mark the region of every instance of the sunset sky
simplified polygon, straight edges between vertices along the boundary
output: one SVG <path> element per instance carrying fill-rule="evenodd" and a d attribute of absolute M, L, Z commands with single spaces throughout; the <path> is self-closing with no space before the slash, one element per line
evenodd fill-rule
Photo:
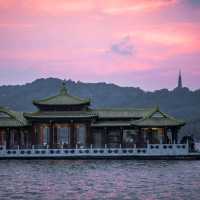
<path fill-rule="evenodd" d="M 200 0 L 0 0 L 0 85 L 7 84 L 21 84 L 32 81 L 37 78 L 56 77 L 64 79 L 71 79 L 76 81 L 91 82 L 111 82 L 119 85 L 126 86 L 140 87 L 146 90 L 153 90 L 163 88 L 173 89 L 177 83 L 178 70 L 181 69 L 183 77 L 184 85 L 192 89 L 200 88 Z"/>

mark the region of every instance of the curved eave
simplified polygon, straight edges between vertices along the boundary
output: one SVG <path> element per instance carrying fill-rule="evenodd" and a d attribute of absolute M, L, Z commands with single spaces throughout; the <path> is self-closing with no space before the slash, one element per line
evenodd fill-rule
<path fill-rule="evenodd" d="M 97 123 L 99 122 L 91 124 L 92 129 L 93 128 L 97 128 L 110 127 L 128 127 L 132 126 L 128 123 L 125 123 L 121 122 L 123 123 L 117 122 L 119 123 L 111 123 L 113 122 L 109 123 L 110 122 L 106 123 Z"/>
<path fill-rule="evenodd" d="M 93 109 L 94 112 L 98 113 L 99 119 L 103 119 L 107 120 L 112 119 L 126 119 L 138 120 L 145 117 L 147 114 L 152 113 L 153 109 L 151 108 L 143 108 L 145 109 L 137 108 L 103 108 L 99 109 Z"/>
<path fill-rule="evenodd" d="M 99 116 L 95 115 L 46 115 L 40 114 L 42 115 L 37 115 L 25 114 L 24 116 L 28 119 L 32 120 L 47 119 L 53 120 L 56 119 L 62 119 L 62 120 L 66 119 L 70 120 L 68 119 L 95 119 Z"/>
<path fill-rule="evenodd" d="M 29 126 L 24 124 L 23 124 L 18 121 L 14 120 L 8 120 L 10 121 L 7 120 L 5 121 L 1 121 L 0 124 L 0 128 L 8 128 L 12 127 L 13 128 L 24 127 Z"/>
<path fill-rule="evenodd" d="M 37 116 L 32 117 L 28 116 L 25 116 L 29 119 L 33 119 L 31 120 L 38 119 L 53 119 L 51 120 L 56 119 L 92 119 L 97 117 L 95 116 L 65 116 L 67 117 L 60 116 L 52 117 L 48 116 L 50 117 L 45 116 L 35 117 Z"/>
<path fill-rule="evenodd" d="M 152 124 L 154 123 L 150 124 L 146 123 L 142 122 L 144 123 L 139 123 L 136 122 L 131 124 L 133 126 L 143 128 L 141 127 L 146 128 L 148 127 L 152 128 L 159 127 L 157 128 L 168 127 L 180 127 L 185 125 L 185 122 L 181 122 L 177 123 L 178 122 L 174 123 L 165 123 L 161 124 L 157 123 Z"/>

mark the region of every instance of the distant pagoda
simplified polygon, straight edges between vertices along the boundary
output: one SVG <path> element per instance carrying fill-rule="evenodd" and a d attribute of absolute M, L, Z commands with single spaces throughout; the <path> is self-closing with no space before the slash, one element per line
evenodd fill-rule
<path fill-rule="evenodd" d="M 179 72 L 178 80 L 178 84 L 177 88 L 180 89 L 184 88 L 183 87 L 182 83 L 182 79 L 181 70 Z"/>

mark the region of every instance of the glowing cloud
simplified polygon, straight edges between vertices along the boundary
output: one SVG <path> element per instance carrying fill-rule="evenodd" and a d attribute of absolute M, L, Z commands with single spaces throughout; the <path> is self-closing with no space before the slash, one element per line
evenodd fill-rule
<path fill-rule="evenodd" d="M 55 76 L 62 78 L 71 78 L 75 80 L 90 81 L 104 81 L 113 82 L 124 85 L 142 86 L 146 89 L 155 89 L 167 86 L 166 83 L 162 85 L 160 77 L 164 70 L 168 71 L 166 80 L 170 80 L 176 75 L 180 67 L 185 71 L 191 70 L 187 77 L 188 83 L 193 89 L 199 86 L 199 79 L 194 71 L 199 71 L 200 62 L 198 58 L 200 54 L 200 7 L 196 1 L 178 0 L 110 0 L 106 1 L 94 0 L 23 0 L 0 0 L 0 56 L 1 84 L 6 83 L 18 83 L 23 82 L 17 72 L 26 71 L 26 81 L 41 77 Z M 152 78 L 156 81 L 160 83 L 156 86 L 143 81 L 144 76 L 147 81 Z M 12 72 L 15 72 L 16 76 L 13 74 L 9 77 Z M 172 88 L 171 81 L 168 87 Z M 7 79 L 3 78 L 8 74 Z"/>

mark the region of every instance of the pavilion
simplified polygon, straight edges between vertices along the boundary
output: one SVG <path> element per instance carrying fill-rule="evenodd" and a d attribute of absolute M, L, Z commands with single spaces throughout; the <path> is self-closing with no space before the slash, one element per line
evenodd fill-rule
<path fill-rule="evenodd" d="M 64 148 L 68 149 L 79 148 L 102 148 L 106 147 L 111 148 L 133 148 L 131 147 L 144 148 L 148 144 L 167 144 L 178 143 L 178 131 L 185 123 L 160 111 L 159 107 L 151 108 L 114 108 L 92 109 L 90 106 L 90 99 L 84 99 L 70 95 L 63 82 L 59 93 L 55 96 L 50 97 L 40 100 L 34 100 L 33 104 L 37 107 L 38 111 L 31 113 L 19 112 L 13 111 L 7 108 L 0 107 L 0 145 L 9 149 L 20 148 L 30 148 L 34 145 L 34 148 L 46 148 L 57 149 Z"/>

